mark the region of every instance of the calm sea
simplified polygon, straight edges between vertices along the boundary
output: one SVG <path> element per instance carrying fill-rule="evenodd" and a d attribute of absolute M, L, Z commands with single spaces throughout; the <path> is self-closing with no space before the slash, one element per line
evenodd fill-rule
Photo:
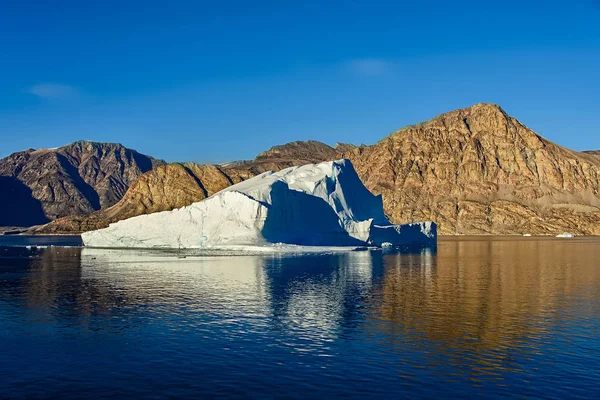
<path fill-rule="evenodd" d="M 600 392 L 600 239 L 475 238 L 441 239 L 436 249 L 406 254 L 365 251 L 338 254 L 199 257 L 146 251 L 93 250 L 76 247 L 5 247 L 10 244 L 32 245 L 32 239 L 0 236 L 0 398 L 266 398 L 467 397 L 595 398 Z M 39 239 L 45 244 L 78 245 L 76 238 Z"/>

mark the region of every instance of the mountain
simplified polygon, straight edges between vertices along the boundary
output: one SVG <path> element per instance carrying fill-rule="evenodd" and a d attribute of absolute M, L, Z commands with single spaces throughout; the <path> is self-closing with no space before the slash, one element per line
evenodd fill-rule
<path fill-rule="evenodd" d="M 440 234 L 556 234 L 564 231 L 579 234 L 600 235 L 600 157 L 563 148 L 543 138 L 509 115 L 499 106 L 491 104 L 478 104 L 471 107 L 443 114 L 429 121 L 401 129 L 372 146 L 360 147 L 344 154 L 351 160 L 364 183 L 373 193 L 382 195 L 387 215 L 395 224 L 421 220 L 437 221 Z"/>
<path fill-rule="evenodd" d="M 114 222 L 139 215 L 180 208 L 201 200 L 229 186 L 270 170 L 279 170 L 292 166 L 323 161 L 337 158 L 342 154 L 325 144 L 314 141 L 294 142 L 274 147 L 258 155 L 255 160 L 228 163 L 221 165 L 203 165 L 192 163 L 175 163 L 162 165 L 142 175 L 130 188 L 121 200 L 113 206 L 87 215 L 75 215 L 61 218 L 35 230 L 36 233 L 53 233 L 80 232 L 103 228 Z"/>
<path fill-rule="evenodd" d="M 218 167 L 224 176 L 207 174 L 202 178 L 181 172 L 181 178 L 166 171 L 162 178 L 150 179 L 150 175 L 140 178 L 145 184 L 136 189 L 113 209 L 86 217 L 76 217 L 86 222 L 74 224 L 68 219 L 58 220 L 44 227 L 50 232 L 76 231 L 102 228 L 114 221 L 131 216 L 179 207 L 202 199 L 211 192 L 200 187 L 216 190 L 270 169 L 277 170 L 302 163 L 333 160 L 344 157 L 349 158 L 366 187 L 375 194 L 382 194 L 387 217 L 395 224 L 432 220 L 437 222 L 439 234 L 555 234 L 569 232 L 580 235 L 600 235 L 600 157 L 597 152 L 576 152 L 557 145 L 545 139 L 493 104 L 478 104 L 471 107 L 443 114 L 428 121 L 401 129 L 372 146 L 354 146 L 333 148 L 318 142 L 297 142 L 275 147 L 261 154 L 254 160 Z M 148 207 L 141 199 L 149 199 Z M 174 191 L 180 195 L 169 195 Z"/>
<path fill-rule="evenodd" d="M 67 215 L 85 214 L 114 205 L 126 192 L 129 187 L 139 176 L 164 162 L 142 154 L 118 144 L 79 141 L 56 149 L 31 149 L 13 154 L 0 160 L 0 191 L 7 194 L 0 203 L 0 225 L 27 226 L 46 222 Z"/>

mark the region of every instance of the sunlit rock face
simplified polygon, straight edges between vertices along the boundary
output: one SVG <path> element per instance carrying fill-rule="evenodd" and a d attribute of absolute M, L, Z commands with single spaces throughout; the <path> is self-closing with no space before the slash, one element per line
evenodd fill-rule
<path fill-rule="evenodd" d="M 250 245 L 265 245 L 277 243 L 308 246 L 335 246 L 430 245 L 436 242 L 436 225 L 431 222 L 402 225 L 391 225 L 385 216 L 381 197 L 372 195 L 362 183 L 349 160 L 334 161 L 289 168 L 278 172 L 270 171 L 225 189 L 204 200 L 176 210 L 140 216 L 112 224 L 108 228 L 87 232 L 82 235 L 85 245 L 94 247 L 181 248 L 213 248 Z"/>
<path fill-rule="evenodd" d="M 440 234 L 449 235 L 519 235 L 526 233 L 537 235 L 555 235 L 566 231 L 579 235 L 600 235 L 600 157 L 597 152 L 585 153 L 566 149 L 543 138 L 494 104 L 478 104 L 471 107 L 443 114 L 429 121 L 401 129 L 374 145 L 354 149 L 344 154 L 354 165 L 365 186 L 374 193 L 382 195 L 387 215 L 393 223 L 406 223 L 411 221 L 432 220 L 439 224 Z"/>

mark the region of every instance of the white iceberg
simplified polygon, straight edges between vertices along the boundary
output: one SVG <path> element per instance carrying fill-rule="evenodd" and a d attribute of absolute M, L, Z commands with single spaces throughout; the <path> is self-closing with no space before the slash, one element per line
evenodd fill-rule
<path fill-rule="evenodd" d="M 135 217 L 112 224 L 106 228 L 81 234 L 84 244 L 91 247 L 118 247 L 137 248 L 226 249 L 279 244 L 307 246 L 433 246 L 437 239 L 436 225 L 432 221 L 403 225 L 392 225 L 385 216 L 381 196 L 375 196 L 363 185 L 350 161 L 346 159 L 290 168 L 277 172 L 270 171 L 225 189 L 204 200 L 179 209 Z"/>
<path fill-rule="evenodd" d="M 555 236 L 558 238 L 573 238 L 575 235 L 571 233 L 561 233 Z"/>

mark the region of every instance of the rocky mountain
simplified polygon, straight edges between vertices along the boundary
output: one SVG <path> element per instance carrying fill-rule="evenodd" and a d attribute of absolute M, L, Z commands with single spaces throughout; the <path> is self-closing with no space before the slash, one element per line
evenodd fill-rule
<path fill-rule="evenodd" d="M 243 168 L 258 173 L 312 163 L 317 163 L 322 161 L 331 160 L 347 151 L 351 150 L 357 146 L 350 144 L 342 143 L 338 143 L 333 147 L 321 142 L 312 140 L 306 141 L 297 141 L 275 146 L 257 155 L 255 159 L 229 162 L 220 164 L 221 167 L 228 168 Z"/>
<path fill-rule="evenodd" d="M 337 150 L 319 142 L 297 142 L 275 147 L 259 155 L 255 160 L 218 167 L 196 166 L 199 170 L 213 171 L 201 176 L 189 165 L 165 166 L 141 177 L 140 182 L 114 207 L 87 217 L 78 217 L 82 222 L 74 223 L 68 218 L 51 223 L 45 228 L 54 231 L 78 231 L 106 227 L 108 223 L 135 215 L 180 207 L 201 199 L 221 188 L 269 169 L 277 170 L 290 166 L 345 157 L 350 159 L 362 180 L 373 193 L 382 195 L 387 216 L 396 224 L 427 220 L 437 221 L 439 234 L 555 234 L 569 232 L 580 235 L 600 235 L 600 157 L 597 152 L 576 152 L 557 145 L 545 139 L 493 104 L 478 104 L 471 107 L 450 112 L 419 124 L 401 129 L 372 146 L 337 146 Z"/>
<path fill-rule="evenodd" d="M 345 154 L 351 160 L 365 184 L 373 193 L 382 195 L 387 214 L 394 223 L 428 220 L 437 221 L 440 234 L 556 234 L 562 232 L 592 235 L 600 235 L 600 158 L 561 147 L 545 139 L 509 115 L 499 106 L 491 104 L 479 104 L 444 114 L 426 122 L 399 130 L 374 145 L 355 149 Z"/>
<path fill-rule="evenodd" d="M 139 176 L 164 162 L 142 154 L 118 144 L 79 141 L 56 149 L 32 149 L 12 154 L 0 161 L 0 189 L 3 194 L 0 206 L 0 225 L 28 226 L 46 222 L 63 216 L 85 214 L 113 205 L 121 199 L 129 187 Z"/>
<path fill-rule="evenodd" d="M 315 141 L 294 142 L 272 148 L 258 155 L 255 160 L 229 163 L 221 165 L 201 165 L 193 163 L 175 163 L 162 165 L 142 175 L 130 188 L 121 200 L 112 207 L 95 212 L 89 215 L 75 215 L 59 219 L 37 229 L 35 233 L 52 233 L 79 232 L 106 227 L 113 222 L 139 215 L 179 208 L 203 199 L 231 185 L 269 170 L 280 170 L 291 166 L 317 162 L 338 158 L 341 154 L 328 145 Z"/>
<path fill-rule="evenodd" d="M 337 150 L 326 144 L 315 140 L 299 141 L 292 142 L 282 145 L 275 146 L 266 151 L 261 153 L 252 161 L 244 166 L 256 173 L 260 173 L 271 170 L 278 170 L 289 167 L 321 162 L 321 161 L 332 160 L 339 156 L 342 152 Z"/>
<path fill-rule="evenodd" d="M 334 149 L 336 152 L 341 153 L 347 152 L 352 150 L 358 147 L 357 145 L 346 143 L 339 143 L 339 142 L 335 144 Z"/>

